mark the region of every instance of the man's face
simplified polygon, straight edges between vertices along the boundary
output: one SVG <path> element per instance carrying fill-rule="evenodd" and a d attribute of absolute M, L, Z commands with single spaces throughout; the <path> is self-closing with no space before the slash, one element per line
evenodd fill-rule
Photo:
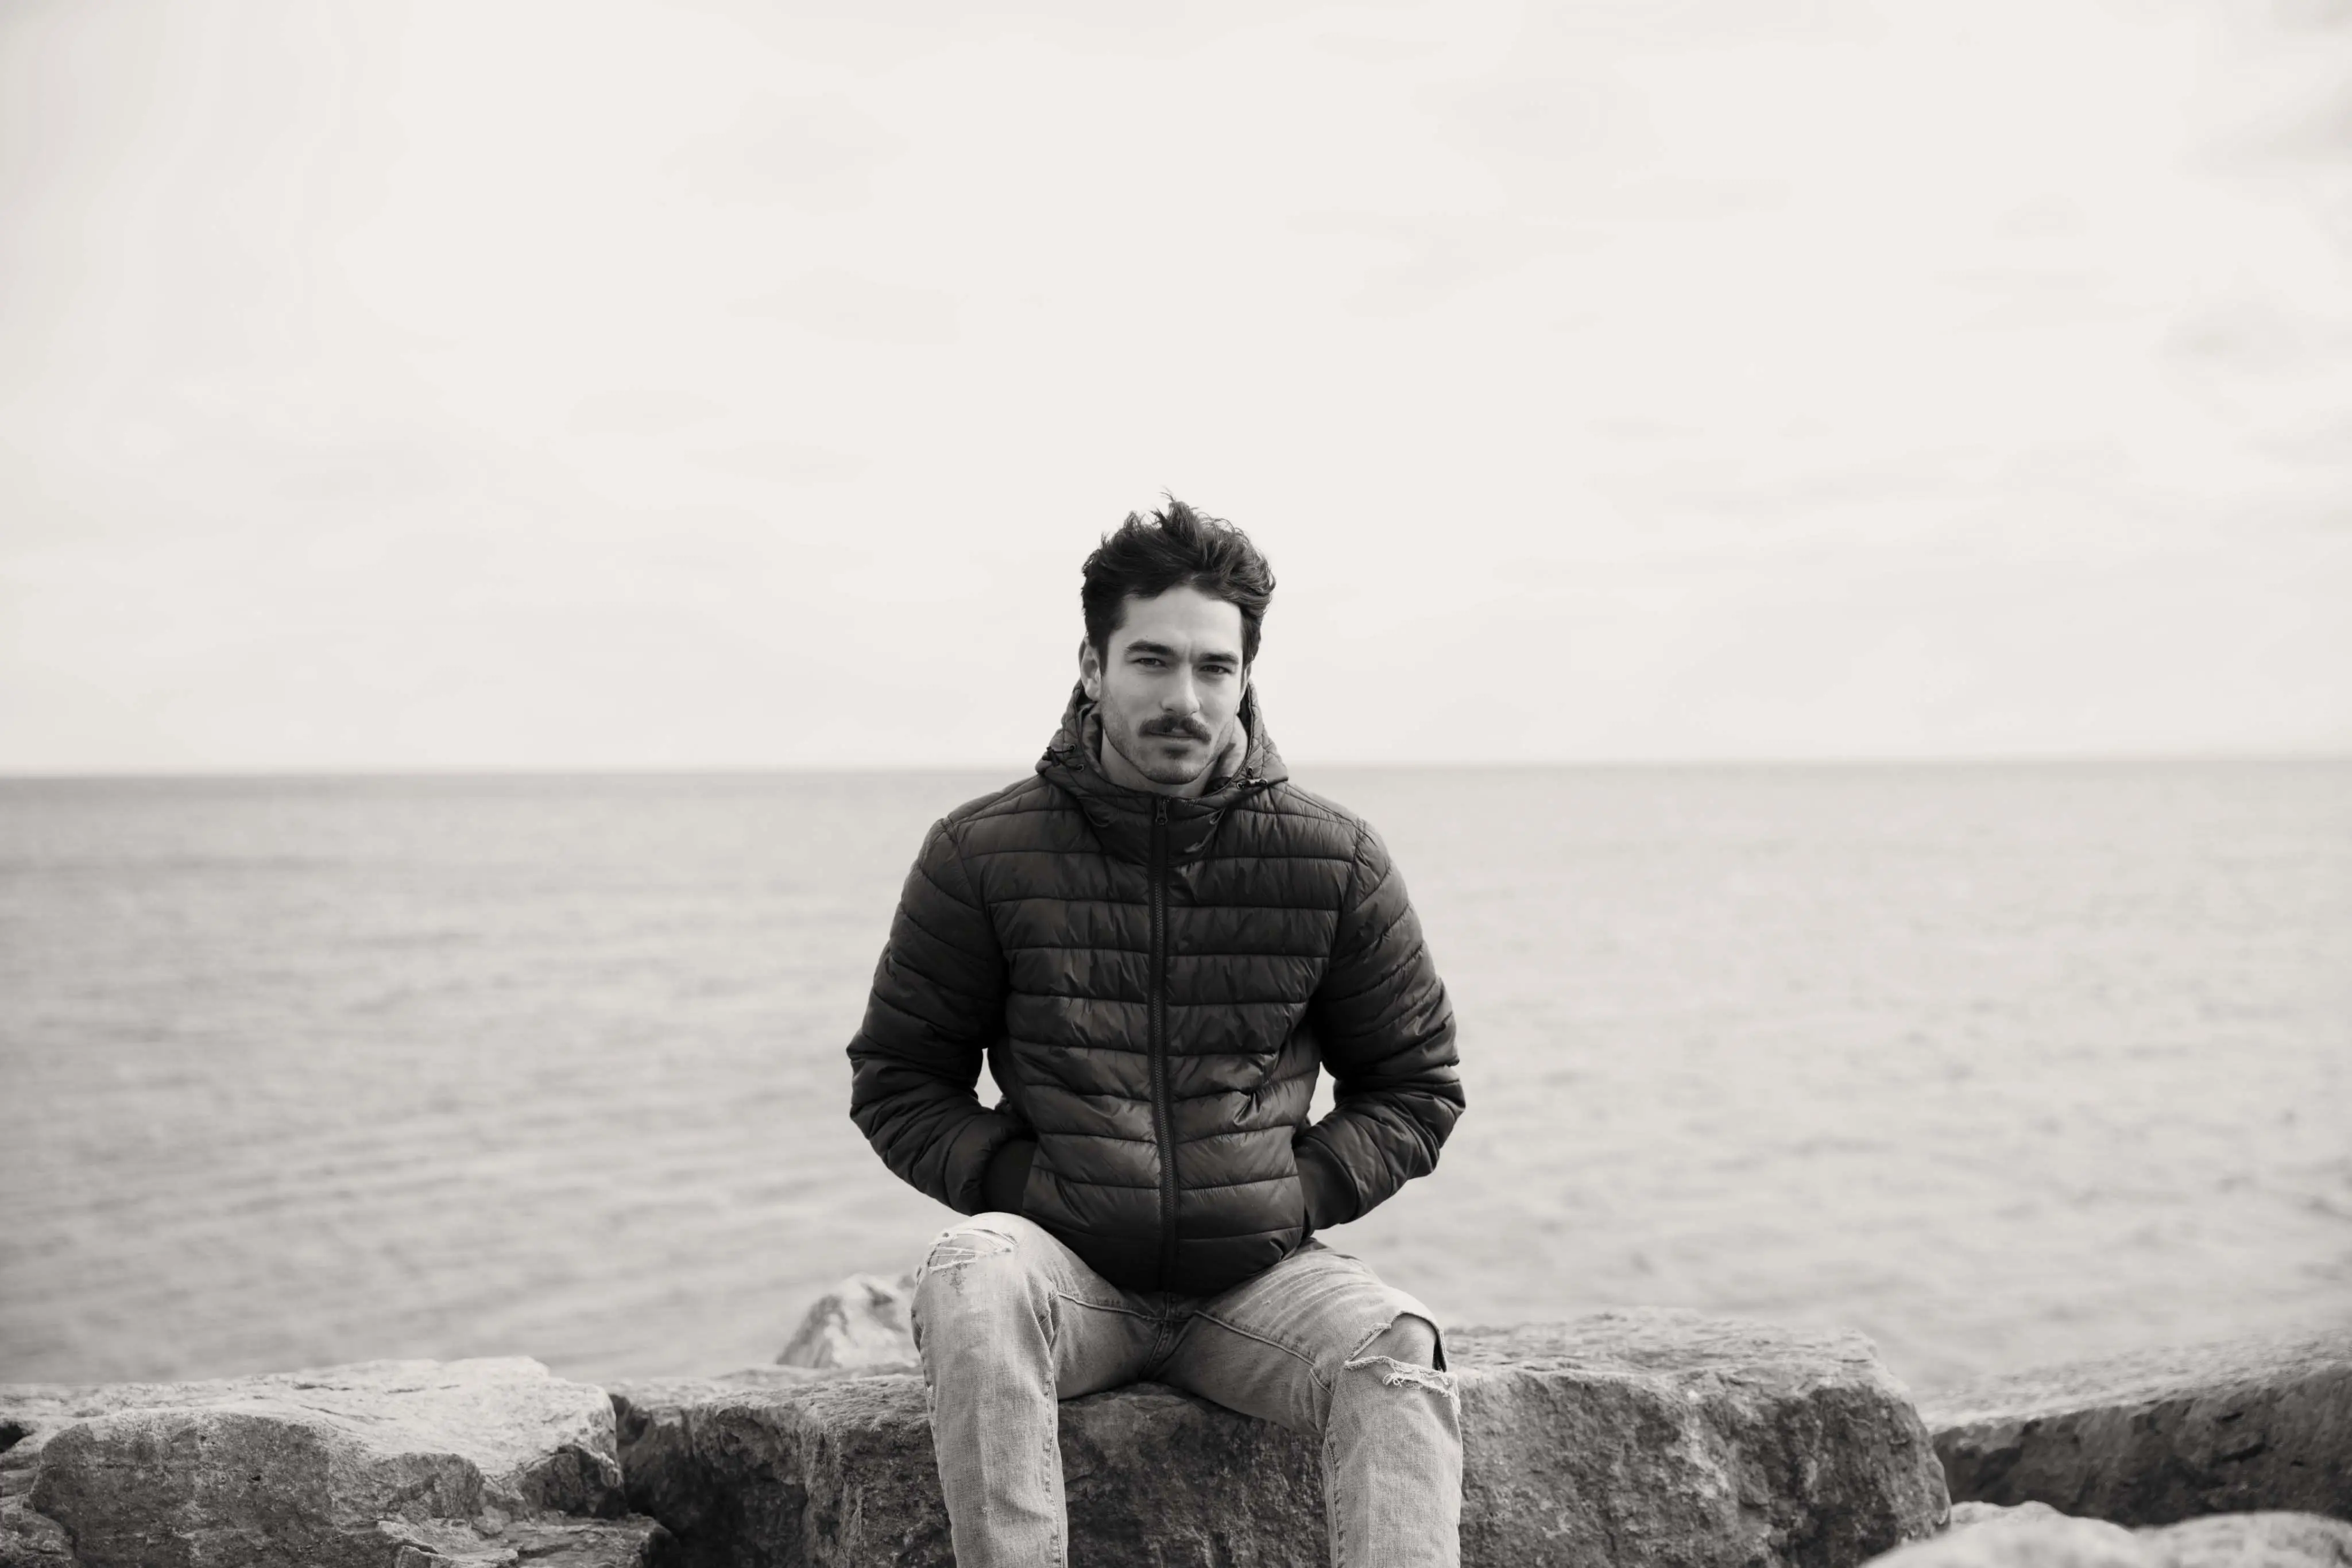
<path fill-rule="evenodd" d="M 1081 679 L 1087 695 L 1095 701 L 1103 724 L 1105 771 L 1118 783 L 1174 795 L 1198 795 L 1208 783 L 1209 770 L 1234 734 L 1248 675 L 1243 662 L 1243 622 L 1238 606 L 1181 585 L 1151 599 L 1128 597 L 1105 659 L 1087 642 L 1081 648 Z"/>

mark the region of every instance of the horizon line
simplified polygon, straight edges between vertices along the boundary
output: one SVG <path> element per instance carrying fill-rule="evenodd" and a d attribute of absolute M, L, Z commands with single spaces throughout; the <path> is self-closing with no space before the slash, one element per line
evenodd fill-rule
<path fill-rule="evenodd" d="M 590 778 L 655 779 L 852 776 L 883 774 L 912 776 L 1034 771 L 1034 763 L 997 761 L 642 764 L 530 764 L 321 765 L 151 768 L 0 768 L 0 784 L 50 783 L 421 780 L 517 780 Z M 1633 756 L 1538 758 L 1347 759 L 1284 759 L 1293 768 L 1341 771 L 1761 770 L 2247 765 L 2279 766 L 2352 763 L 2352 746 L 2333 749 L 1896 754 L 1853 754 L 1824 756 Z"/>

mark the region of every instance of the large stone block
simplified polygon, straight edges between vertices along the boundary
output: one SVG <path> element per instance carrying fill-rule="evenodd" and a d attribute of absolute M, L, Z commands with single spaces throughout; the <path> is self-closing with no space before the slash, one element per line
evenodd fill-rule
<path fill-rule="evenodd" d="M 779 1366 L 714 1380 L 635 1385 L 614 1390 L 631 1507 L 661 1521 L 678 1539 L 682 1563 L 697 1568 L 776 1568 L 787 1564 L 949 1564 L 952 1562 L 920 1378 L 909 1374 L 801 1375 Z M 1212 1562 L 1235 1568 L 1277 1568 L 1325 1560 L 1320 1486 L 1312 1441 L 1151 1384 L 1065 1404 L 1061 1437 L 1074 1564 Z"/>
<path fill-rule="evenodd" d="M 1979 1503 L 1956 1505 L 1952 1530 L 1931 1540 L 1906 1546 L 1877 1560 L 1872 1568 L 2352 1568 L 2352 1523 L 2314 1514 L 2273 1511 L 2211 1515 L 2166 1526 L 2131 1530 L 2107 1521 L 2066 1516 L 2036 1502 L 2008 1508 Z"/>
<path fill-rule="evenodd" d="M 516 1358 L 449 1363 L 383 1362 L 298 1373 L 189 1384 L 0 1388 L 0 1429 L 18 1435 L 0 1460 L 10 1481 L 9 1556 L 28 1563 L 56 1563 L 61 1548 L 79 1568 L 379 1568 L 444 1562 L 518 1562 L 527 1541 L 541 1559 L 622 1566 L 641 1562 L 659 1536 L 643 1522 L 587 1531 L 564 1525 L 563 1516 L 619 1517 L 625 1511 L 612 1406 L 600 1388 L 557 1380 L 535 1361 Z"/>
<path fill-rule="evenodd" d="M 2302 1511 L 2352 1519 L 2352 1331 L 2318 1338 L 2249 1340 L 2147 1353 L 1984 1381 L 1941 1396 L 1926 1411 L 1953 1498 L 2009 1505 L 2040 1501 L 2065 1513 L 2131 1525 L 2162 1524 L 2203 1514 L 2262 1510 Z"/>
<path fill-rule="evenodd" d="M 1946 1508 L 1940 1470 L 1909 1400 L 1858 1335 L 1806 1333 L 1669 1312 L 1612 1313 L 1551 1327 L 1454 1333 L 1447 1341 L 1463 1402 L 1465 1452 L 1465 1563 L 1517 1568 L 1605 1561 L 1625 1568 L 1844 1568 L 1938 1525 Z M 695 1564 L 945 1564 L 950 1560 L 920 1379 L 912 1375 L 845 1376 L 770 1367 L 723 1380 L 640 1385 L 614 1392 L 631 1506 L 667 1524 Z M 1325 1561 L 1321 1478 L 1317 1443 L 1157 1385 L 1140 1385 L 1064 1405 L 1061 1437 L 1075 1564 L 1211 1562 L 1245 1568 Z"/>
<path fill-rule="evenodd" d="M 1941 1472 L 1910 1398 L 1856 1333 L 1809 1333 L 1675 1312 L 1612 1312 L 1560 1324 L 1455 1336 L 1453 1363 L 1462 1372 L 1465 1455 L 1464 1560 L 1503 1566 L 1607 1562 L 1617 1565 L 1788 1564 L 1794 1568 L 1844 1568 L 1939 1526 L 1948 1509 Z"/>

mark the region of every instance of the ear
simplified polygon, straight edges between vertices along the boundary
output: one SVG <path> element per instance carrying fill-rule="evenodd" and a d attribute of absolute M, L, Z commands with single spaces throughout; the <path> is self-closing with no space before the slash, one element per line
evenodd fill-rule
<path fill-rule="evenodd" d="M 1081 684 L 1088 701 L 1101 701 L 1102 672 L 1099 657 L 1090 639 L 1082 636 L 1079 653 L 1079 672 Z"/>

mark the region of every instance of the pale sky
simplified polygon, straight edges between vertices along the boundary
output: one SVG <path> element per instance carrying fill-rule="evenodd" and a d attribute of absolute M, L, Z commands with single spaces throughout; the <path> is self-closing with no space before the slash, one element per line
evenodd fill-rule
<path fill-rule="evenodd" d="M 623 4 L 10 0 L 0 5 L 0 771 L 1024 764 L 1045 743 L 1075 669 L 1077 565 L 1101 532 L 1166 488 L 1251 530 L 1281 578 L 1257 674 L 1274 736 L 1296 761 L 1989 757 L 2352 750 L 2352 5 L 2242 0 L 1601 0 L 1575 4 Z"/>

